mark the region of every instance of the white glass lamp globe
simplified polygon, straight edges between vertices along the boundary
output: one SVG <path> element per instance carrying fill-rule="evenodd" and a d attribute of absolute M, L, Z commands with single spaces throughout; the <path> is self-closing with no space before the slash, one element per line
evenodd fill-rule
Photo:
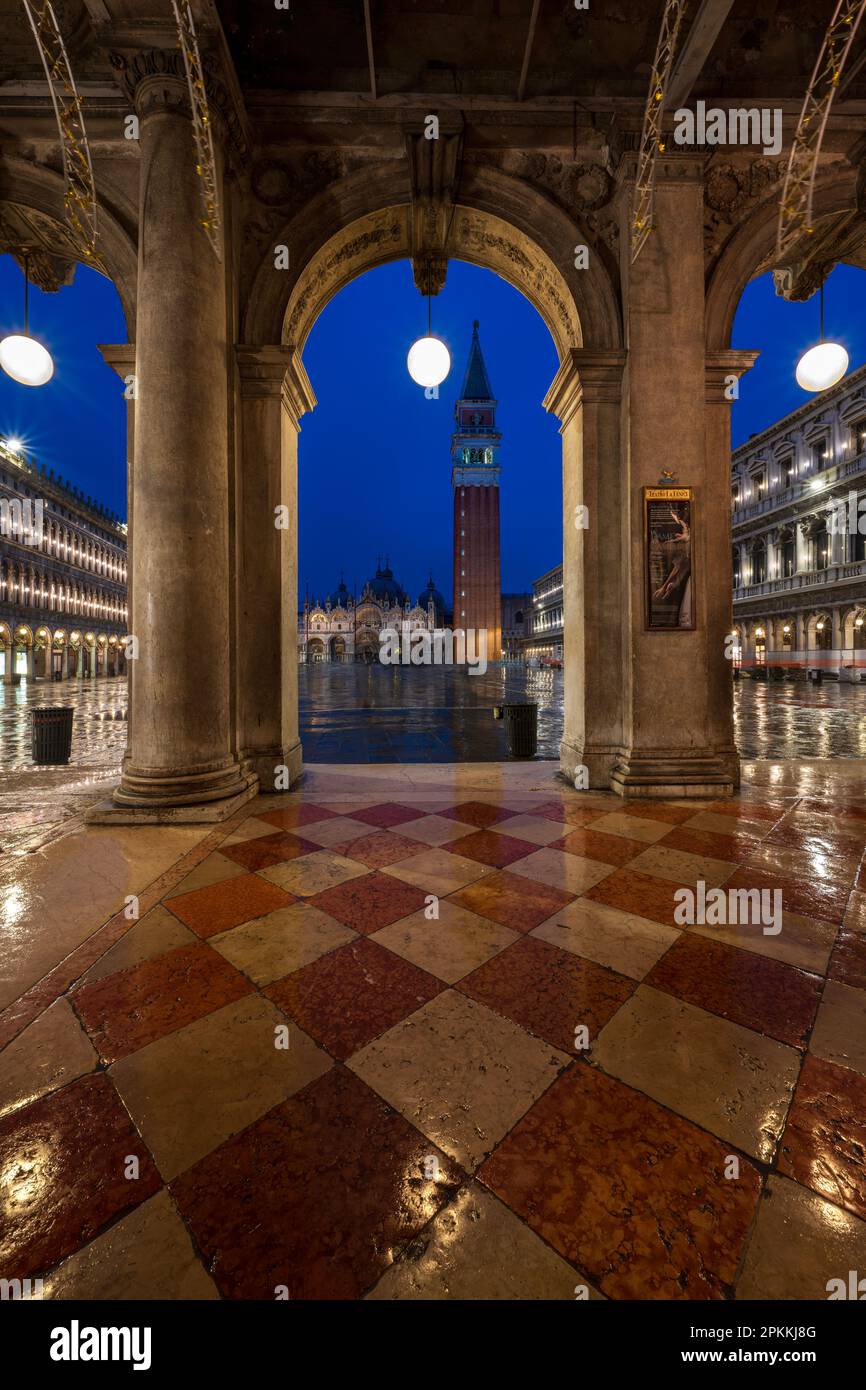
<path fill-rule="evenodd" d="M 796 380 L 801 388 L 810 392 L 820 392 L 828 389 L 840 381 L 847 371 L 849 363 L 849 356 L 846 350 L 839 344 L 831 342 L 821 342 L 807 351 L 801 358 L 796 369 Z"/>
<path fill-rule="evenodd" d="M 442 383 L 449 374 L 451 363 L 450 353 L 442 340 L 433 336 L 425 336 L 415 341 L 410 348 L 407 357 L 407 368 L 412 379 L 420 386 L 427 388 L 435 387 Z"/>
<path fill-rule="evenodd" d="M 13 379 L 23 385 L 35 387 L 46 384 L 54 375 L 54 363 L 50 354 L 42 344 L 29 336 L 11 335 L 0 341 L 0 367 Z"/>

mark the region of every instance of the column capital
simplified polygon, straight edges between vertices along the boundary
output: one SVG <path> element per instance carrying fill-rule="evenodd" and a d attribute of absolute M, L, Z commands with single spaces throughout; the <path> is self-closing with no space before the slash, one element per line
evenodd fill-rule
<path fill-rule="evenodd" d="M 571 348 L 565 355 L 543 401 L 544 408 L 550 413 L 555 414 L 562 424 L 566 424 L 576 410 L 585 404 L 597 402 L 618 402 L 621 397 L 621 384 L 627 356 L 626 351 Z"/>
<path fill-rule="evenodd" d="M 241 396 L 248 399 L 263 398 L 280 398 L 296 428 L 302 415 L 314 409 L 317 401 L 299 353 L 293 344 L 255 345 L 236 345 L 235 352 L 240 380 Z"/>
<path fill-rule="evenodd" d="M 708 353 L 706 357 L 705 368 L 706 400 L 708 404 L 731 404 L 730 398 L 726 398 L 725 391 L 730 377 L 740 378 L 752 367 L 761 353 L 757 350 L 736 350 L 732 349 Z"/>
<path fill-rule="evenodd" d="M 99 344 L 98 349 L 108 365 L 123 379 L 135 372 L 135 343 L 125 344 Z"/>

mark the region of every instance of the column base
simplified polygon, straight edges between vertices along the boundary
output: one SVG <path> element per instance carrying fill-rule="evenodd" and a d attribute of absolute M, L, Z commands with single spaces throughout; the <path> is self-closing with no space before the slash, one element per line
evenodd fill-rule
<path fill-rule="evenodd" d="M 300 779 L 303 771 L 302 746 L 299 740 L 290 748 L 275 748 L 245 753 L 245 763 L 258 777 L 260 795 L 278 794 L 295 786 Z M 288 769 L 288 785 L 277 787 L 276 783 L 278 770 L 283 768 Z M 281 780 L 286 781 L 285 775 Z"/>
<path fill-rule="evenodd" d="M 96 824 L 208 823 L 226 820 L 257 794 L 258 778 L 247 762 L 232 761 L 228 766 L 195 773 L 173 773 L 124 766 L 120 783 L 110 801 L 97 803 L 86 812 L 85 822 Z"/>
<path fill-rule="evenodd" d="M 713 798 L 732 796 L 740 785 L 739 757 L 735 750 L 704 755 L 685 752 L 678 754 L 667 751 L 621 754 L 611 774 L 610 788 L 623 798 L 654 798 L 658 799 Z"/>
<path fill-rule="evenodd" d="M 585 768 L 587 787 L 581 789 L 598 790 L 610 790 L 612 770 L 621 752 L 618 746 L 593 745 L 582 749 L 576 745 L 563 742 L 560 746 L 560 774 L 574 787 L 576 774 L 581 768 Z"/>

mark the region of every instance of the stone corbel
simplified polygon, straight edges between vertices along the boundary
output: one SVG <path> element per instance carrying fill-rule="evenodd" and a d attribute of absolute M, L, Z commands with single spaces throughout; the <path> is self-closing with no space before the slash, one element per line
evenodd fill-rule
<path fill-rule="evenodd" d="M 708 354 L 706 361 L 706 404 L 730 404 L 732 398 L 725 393 L 732 377 L 738 379 L 751 369 L 760 354 L 757 350 L 724 350 Z"/>
<path fill-rule="evenodd" d="M 425 133 L 405 132 L 405 147 L 409 164 L 411 199 L 410 242 L 415 284 L 422 295 L 436 295 L 444 287 L 447 271 L 446 246 L 455 204 L 460 171 L 463 143 L 462 130 L 450 131 L 440 128 L 437 139 L 427 139 Z"/>

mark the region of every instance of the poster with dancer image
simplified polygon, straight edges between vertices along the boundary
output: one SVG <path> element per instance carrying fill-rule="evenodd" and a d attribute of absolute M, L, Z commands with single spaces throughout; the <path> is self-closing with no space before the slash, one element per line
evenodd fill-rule
<path fill-rule="evenodd" d="M 654 631 L 692 630 L 695 626 L 693 555 L 692 539 L 694 508 L 692 489 L 677 487 L 657 487 L 643 489 L 646 587 L 646 629 Z"/>

